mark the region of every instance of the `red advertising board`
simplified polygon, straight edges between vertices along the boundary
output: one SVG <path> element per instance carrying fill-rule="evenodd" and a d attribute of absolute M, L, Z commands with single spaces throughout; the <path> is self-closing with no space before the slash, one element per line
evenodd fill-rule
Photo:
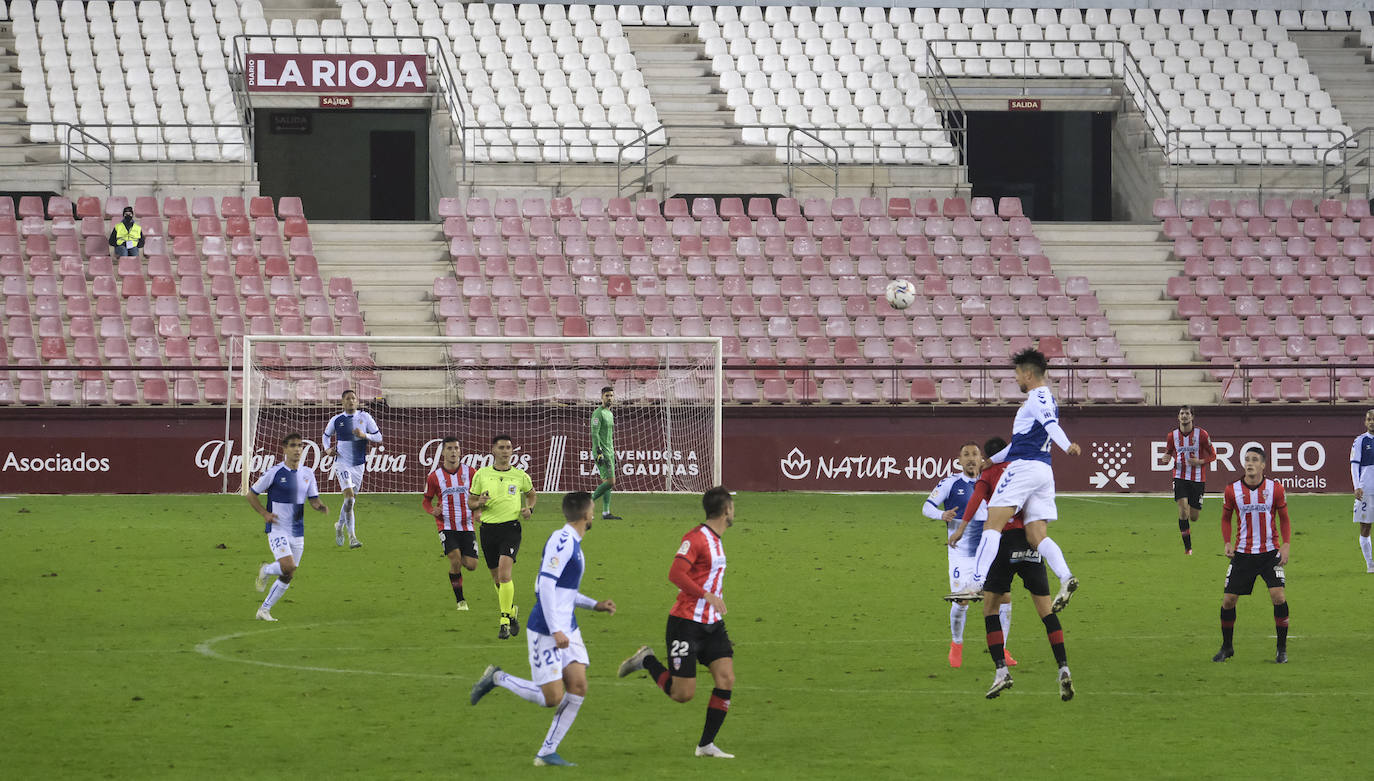
<path fill-rule="evenodd" d="M 763 408 L 727 409 L 724 426 L 724 484 L 735 490 L 921 491 L 949 473 L 961 443 L 1009 433 L 1014 407 L 811 409 Z M 193 493 L 221 491 L 227 474 L 230 491 L 238 488 L 242 461 L 237 418 L 226 431 L 223 410 L 197 409 L 11 409 L 0 412 L 0 493 Z M 1352 439 L 1363 431 L 1364 407 L 1292 406 L 1197 409 L 1197 424 L 1210 432 L 1220 457 L 1209 483 L 1214 487 L 1239 476 L 1240 453 L 1253 444 L 1269 455 L 1269 473 L 1293 492 L 1350 492 L 1347 456 Z M 1064 492 L 1165 492 L 1171 489 L 1171 475 L 1163 454 L 1165 436 L 1176 425 L 1172 408 L 1063 408 L 1063 428 L 1084 450 L 1077 458 L 1054 452 L 1057 487 Z M 563 407 L 538 420 L 540 433 L 511 431 L 521 443 L 518 458 L 540 491 L 566 491 L 599 483 L 587 452 L 587 409 Z M 710 452 L 664 446 L 659 427 L 633 424 L 634 406 L 617 409 L 617 454 L 622 486 L 630 490 L 661 490 L 667 473 L 690 481 L 710 473 Z M 438 456 L 438 439 L 428 435 L 409 438 L 393 429 L 369 459 L 369 473 L 394 473 L 418 489 Z M 302 408 L 290 423 L 307 434 L 306 466 L 327 470 L 332 464 L 316 443 L 332 408 Z M 260 473 L 277 455 L 273 447 L 254 452 L 249 471 Z M 385 410 L 373 412 L 385 432 L 389 427 Z M 485 420 L 480 409 L 472 409 L 472 420 Z M 485 453 L 485 446 L 468 446 L 467 452 Z"/>
<path fill-rule="evenodd" d="M 248 54 L 245 59 L 244 69 L 247 91 L 254 92 L 409 94 L 426 92 L 426 55 Z"/>

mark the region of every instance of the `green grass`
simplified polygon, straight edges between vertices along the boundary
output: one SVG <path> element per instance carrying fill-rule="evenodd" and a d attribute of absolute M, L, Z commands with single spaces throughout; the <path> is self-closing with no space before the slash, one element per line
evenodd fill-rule
<path fill-rule="evenodd" d="M 1020 660 L 1014 689 L 991 703 L 982 698 L 991 676 L 978 621 L 970 621 L 965 667 L 949 669 L 945 558 L 939 525 L 921 517 L 916 495 L 753 494 L 737 497 L 738 524 L 728 533 L 727 622 L 736 645 L 737 688 L 719 743 L 740 758 L 729 762 L 694 759 L 710 676 L 689 705 L 673 704 L 641 676 L 616 680 L 616 664 L 645 641 L 662 652 L 664 619 L 675 592 L 665 579 L 672 553 L 700 513 L 694 497 L 618 496 L 614 506 L 627 522 L 598 522 L 584 543 L 589 568 L 583 592 L 618 601 L 618 615 L 583 614 L 583 630 L 592 661 L 588 699 L 561 750 L 587 778 L 701 778 L 780 778 L 970 778 L 1001 774 L 1040 778 L 1365 778 L 1374 690 L 1366 666 L 1371 635 L 1370 591 L 1344 497 L 1292 497 L 1295 535 L 1289 573 L 1293 636 L 1288 667 L 1273 665 L 1272 615 L 1263 592 L 1240 601 L 1234 660 L 1213 665 L 1223 573 L 1215 499 L 1209 498 L 1193 558 L 1182 556 L 1170 500 L 1159 498 L 1062 499 L 1054 533 L 1084 585 L 1062 618 L 1079 697 L 1061 704 L 1045 635 L 1024 592 L 1018 592 L 1009 647 Z M 250 586 L 258 563 L 268 554 L 259 523 L 239 496 L 18 497 L 0 500 L 0 740 L 7 778 L 501 778 L 554 773 L 529 767 L 551 714 L 497 690 L 475 708 L 466 702 L 470 685 L 488 661 L 528 676 L 524 639 L 496 641 L 495 595 L 483 570 L 467 576 L 472 613 L 455 613 L 433 522 L 419 512 L 418 497 L 365 495 L 358 505 L 361 551 L 334 547 L 330 515 L 309 514 L 309 541 L 296 583 L 275 610 L 279 625 L 252 621 L 260 596 Z M 555 520 L 553 497 L 545 497 L 516 566 L 517 602 L 530 606 L 534 561 Z"/>

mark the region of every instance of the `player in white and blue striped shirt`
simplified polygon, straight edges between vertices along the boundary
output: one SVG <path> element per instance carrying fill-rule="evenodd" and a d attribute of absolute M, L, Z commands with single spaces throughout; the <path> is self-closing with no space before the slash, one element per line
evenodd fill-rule
<path fill-rule="evenodd" d="M 335 525 L 336 545 L 343 547 L 346 535 L 351 549 L 361 548 L 361 544 L 356 535 L 354 508 L 357 493 L 361 488 L 366 469 L 366 460 L 370 446 L 381 443 L 382 436 L 374 419 L 368 412 L 359 409 L 359 401 L 356 392 L 350 389 L 344 391 L 341 397 L 342 412 L 330 419 L 325 428 L 321 444 L 327 454 L 335 457 L 333 475 L 339 484 L 342 496 L 339 519 Z"/>
<path fill-rule="evenodd" d="M 563 496 L 562 508 L 566 523 L 546 540 L 536 584 L 536 602 L 525 626 L 532 679 L 517 678 L 490 664 L 472 688 L 470 702 L 474 705 L 492 689 L 499 686 L 536 705 L 555 708 L 553 720 L 534 760 L 534 765 L 572 766 L 556 751 L 576 717 L 587 691 L 586 670 L 589 660 L 575 614 L 576 607 L 614 614 L 617 606 L 610 600 L 597 601 L 578 591 L 586 568 L 581 543 L 592 524 L 594 502 L 590 493 L 578 491 Z"/>
<path fill-rule="evenodd" d="M 283 457 L 281 462 L 271 467 L 254 483 L 246 497 L 249 504 L 265 521 L 265 531 L 275 561 L 262 563 L 255 583 L 259 593 L 266 589 L 268 579 L 273 576 L 277 578 L 256 614 L 257 619 L 272 622 L 277 621 L 269 611 L 289 587 L 302 556 L 304 541 L 304 508 L 307 503 L 318 512 L 326 512 L 327 508 L 319 498 L 318 486 L 312 469 L 300 466 L 304 442 L 301 434 L 292 432 L 282 438 Z M 267 507 L 262 505 L 258 497 L 267 495 Z"/>
<path fill-rule="evenodd" d="M 1371 529 L 1374 525 L 1374 485 L 1374 410 L 1367 410 L 1365 417 L 1366 432 L 1356 437 L 1353 443 L 1350 456 L 1352 481 L 1354 486 L 1354 521 L 1360 525 L 1357 540 L 1366 562 L 1368 573 L 1374 574 L 1374 552 L 1371 548 Z"/>

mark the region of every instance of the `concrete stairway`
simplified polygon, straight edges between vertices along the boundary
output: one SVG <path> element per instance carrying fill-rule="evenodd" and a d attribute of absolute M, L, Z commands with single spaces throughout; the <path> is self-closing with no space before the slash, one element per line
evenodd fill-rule
<path fill-rule="evenodd" d="M 1358 32 L 1340 31 L 1336 32 L 1290 31 L 1289 36 L 1299 47 L 1301 53 L 1319 80 L 1322 88 L 1330 94 L 1334 106 L 1339 109 L 1345 123 L 1356 130 L 1374 125 L 1374 65 L 1369 62 L 1370 47 L 1360 45 Z"/>
<path fill-rule="evenodd" d="M 1089 280 L 1128 360 L 1131 364 L 1180 364 L 1198 361 L 1195 342 L 1188 337 L 1186 323 L 1177 318 L 1177 304 L 1164 296 L 1166 280 L 1180 271 L 1181 263 L 1170 258 L 1172 245 L 1160 239 L 1160 228 L 1153 224 L 1087 223 L 1036 223 L 1035 231 L 1058 277 L 1083 276 Z M 1161 395 L 1156 399 L 1154 371 L 1136 372 L 1149 404 L 1215 404 L 1218 389 L 1202 369 L 1164 372 Z"/>
<path fill-rule="evenodd" d="M 312 239 L 318 263 L 326 284 L 334 276 L 350 276 L 358 296 L 366 333 L 373 336 L 442 336 L 442 328 L 435 316 L 432 291 L 435 278 L 452 274 L 452 262 L 439 225 L 430 223 L 316 223 L 312 223 Z M 432 392 L 444 389 L 445 373 L 441 371 L 385 371 L 381 373 L 383 389 L 391 406 L 410 406 L 436 403 Z M 379 365 L 443 365 L 446 351 L 443 346 L 373 344 L 371 349 Z"/>
<path fill-rule="evenodd" d="M 0 24 L 0 123 L 22 123 L 0 125 L 0 189 L 23 191 L 62 190 L 64 175 L 57 144 L 31 143 L 27 119 L 12 23 L 4 22 Z"/>

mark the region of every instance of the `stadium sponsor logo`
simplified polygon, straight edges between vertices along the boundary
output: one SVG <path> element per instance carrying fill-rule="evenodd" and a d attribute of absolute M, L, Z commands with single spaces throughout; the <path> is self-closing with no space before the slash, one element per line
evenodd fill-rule
<path fill-rule="evenodd" d="M 228 474 L 240 474 L 243 470 L 243 455 L 234 453 L 234 440 L 208 440 L 199 447 L 195 456 L 195 465 L 212 478 Z M 363 467 L 370 473 L 404 473 L 407 469 L 408 458 L 406 454 L 394 454 L 386 452 L 385 446 L 379 445 L 368 452 Z M 332 473 L 336 459 L 324 453 L 316 442 L 305 438 L 300 466 L 326 474 Z M 249 474 L 259 474 L 272 467 L 278 459 L 278 454 L 265 447 L 258 447 L 250 458 Z"/>
<path fill-rule="evenodd" d="M 566 451 L 568 437 L 564 435 L 556 435 L 551 437 L 550 446 L 545 468 L 543 492 L 555 492 L 559 490 L 560 482 Z"/>
<path fill-rule="evenodd" d="M 932 457 L 908 456 L 903 467 L 898 457 L 888 455 L 878 456 L 858 455 L 808 458 L 800 448 L 793 447 L 779 463 L 783 476 L 790 480 L 802 480 L 811 475 L 814 463 L 816 479 L 850 478 L 887 480 L 903 477 L 908 480 L 931 479 L 945 476 L 956 469 L 955 459 L 943 459 Z"/>
<path fill-rule="evenodd" d="M 84 451 L 75 457 L 63 456 L 60 452 L 52 456 L 27 457 L 18 456 L 11 450 L 5 459 L 0 471 L 33 472 L 108 472 L 110 468 L 110 458 L 88 457 Z"/>
<path fill-rule="evenodd" d="M 426 441 L 420 448 L 418 452 L 419 462 L 427 471 L 431 471 L 439 466 L 442 454 L 442 439 L 434 438 Z M 490 465 L 494 457 L 489 453 L 479 453 L 465 452 L 460 459 L 460 465 L 466 465 L 476 469 Z M 518 446 L 512 454 L 511 464 L 523 470 L 528 470 L 531 462 L 530 454 L 522 452 Z M 401 469 L 395 471 L 405 471 Z"/>
<path fill-rule="evenodd" d="M 1289 490 L 1318 490 L 1327 488 L 1328 482 L 1320 473 L 1327 463 L 1327 452 L 1323 443 L 1316 440 L 1273 440 L 1266 442 L 1252 440 L 1237 444 L 1230 441 L 1213 439 L 1213 444 L 1217 457 L 1212 467 L 1218 474 L 1243 472 L 1241 456 L 1248 448 L 1257 447 L 1265 452 L 1268 459 L 1267 474 Z M 1172 465 L 1167 454 L 1167 443 L 1162 440 L 1151 441 L 1152 471 L 1171 471 Z"/>
<path fill-rule="evenodd" d="M 701 472 L 700 460 L 695 450 L 615 450 L 616 471 L 618 475 L 627 477 L 642 476 L 698 476 Z M 599 476 L 591 450 L 579 450 L 578 477 Z"/>
<path fill-rule="evenodd" d="M 422 55 L 351 55 L 263 54 L 248 57 L 245 64 L 246 89 L 256 92 L 306 92 L 345 89 L 359 92 L 423 93 L 426 87 L 424 74 L 426 57 Z"/>
<path fill-rule="evenodd" d="M 1102 489 L 1112 481 L 1123 489 L 1127 489 L 1136 482 L 1136 478 L 1124 468 L 1133 455 L 1131 442 L 1093 442 L 1093 457 L 1099 468 L 1088 480 L 1095 489 Z"/>

